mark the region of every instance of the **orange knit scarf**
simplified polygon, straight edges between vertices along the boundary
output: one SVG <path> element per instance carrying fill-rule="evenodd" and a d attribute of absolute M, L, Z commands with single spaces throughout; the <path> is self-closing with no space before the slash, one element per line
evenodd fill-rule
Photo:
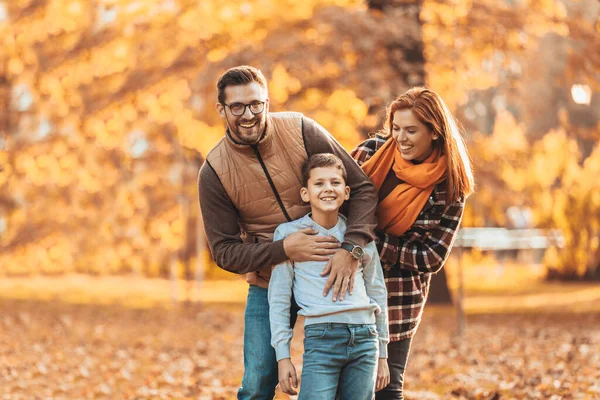
<path fill-rule="evenodd" d="M 403 159 L 395 141 L 391 137 L 369 160 L 362 165 L 362 169 L 370 178 L 379 191 L 390 169 L 394 171 L 397 177 L 403 182 L 395 187 L 392 192 L 379 202 L 377 209 L 378 229 L 397 236 L 401 235 L 409 229 L 416 220 L 419 214 L 425 205 L 436 184 L 444 180 L 446 173 L 446 155 L 440 155 L 440 150 L 436 148 L 429 157 L 420 164 L 415 164 Z"/>

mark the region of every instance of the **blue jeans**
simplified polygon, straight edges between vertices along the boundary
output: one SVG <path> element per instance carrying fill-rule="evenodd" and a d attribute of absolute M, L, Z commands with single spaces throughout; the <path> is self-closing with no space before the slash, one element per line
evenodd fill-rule
<path fill-rule="evenodd" d="M 244 400 L 273 399 L 278 381 L 278 366 L 275 351 L 271 344 L 271 335 L 269 317 L 268 289 L 250 285 L 247 300 L 244 319 L 244 374 L 241 387 L 238 391 L 237 399 Z M 298 308 L 293 300 L 291 311 L 291 328 L 295 325 Z"/>
<path fill-rule="evenodd" d="M 376 379 L 378 352 L 378 336 L 375 324 L 363 325 L 332 323 L 320 323 L 305 326 L 304 352 L 301 384 L 301 388 L 298 400 L 332 400 L 336 398 L 343 400 L 371 400 L 373 397 Z"/>

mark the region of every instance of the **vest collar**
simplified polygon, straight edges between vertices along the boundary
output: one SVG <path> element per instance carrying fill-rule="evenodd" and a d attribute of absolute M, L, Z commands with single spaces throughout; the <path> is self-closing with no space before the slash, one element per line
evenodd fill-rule
<path fill-rule="evenodd" d="M 253 153 L 255 147 L 258 147 L 258 150 L 262 152 L 266 150 L 272 146 L 273 138 L 275 129 L 274 124 L 270 115 L 267 115 L 266 126 L 265 132 L 257 144 L 250 145 L 250 144 L 241 143 L 235 140 L 232 135 L 228 128 L 226 128 L 226 142 L 228 146 L 240 152 L 249 153 Z"/>

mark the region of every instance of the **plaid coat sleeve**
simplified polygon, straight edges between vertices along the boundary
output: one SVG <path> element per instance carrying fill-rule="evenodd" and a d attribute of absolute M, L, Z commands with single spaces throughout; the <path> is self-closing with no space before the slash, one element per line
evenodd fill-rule
<path fill-rule="evenodd" d="M 409 230 L 399 237 L 382 232 L 377 232 L 378 240 L 382 248 L 381 252 L 386 253 L 386 268 L 397 268 L 424 273 L 436 273 L 442 268 L 450 253 L 461 221 L 464 209 L 464 202 L 455 202 L 445 207 L 445 201 L 438 196 L 438 201 L 444 203 L 443 212 L 439 215 L 435 215 L 435 211 L 428 215 L 426 209 L 418 216 L 417 220 Z"/>
<path fill-rule="evenodd" d="M 443 184 L 438 184 L 426 205 L 411 228 L 401 236 L 394 236 L 381 231 L 376 231 L 377 237 L 376 241 L 382 263 L 386 269 L 397 268 L 424 273 L 434 273 L 440 270 L 448 257 L 456 236 L 462 217 L 464 209 L 464 202 L 456 202 L 446 206 L 445 199 L 445 189 Z M 381 147 L 387 139 L 376 137 L 367 140 L 356 147 L 351 154 L 360 166 L 374 155 Z"/>
<path fill-rule="evenodd" d="M 377 136 L 372 138 L 368 139 L 357 146 L 355 148 L 351 153 L 351 155 L 360 166 L 370 159 L 385 143 L 386 139 L 382 137 Z"/>

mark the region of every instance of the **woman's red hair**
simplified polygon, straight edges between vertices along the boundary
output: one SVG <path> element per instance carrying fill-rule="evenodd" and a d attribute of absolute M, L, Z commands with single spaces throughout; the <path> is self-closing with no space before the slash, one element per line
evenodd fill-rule
<path fill-rule="evenodd" d="M 433 142 L 434 146 L 438 146 L 447 157 L 446 189 L 447 203 L 465 200 L 474 190 L 474 179 L 470 160 L 462 134 L 462 131 L 454 117 L 439 95 L 435 92 L 425 87 L 413 87 L 403 94 L 399 96 L 388 106 L 383 137 L 387 138 L 391 137 L 393 115 L 397 110 L 411 109 L 418 120 L 431 129 L 433 134 L 439 137 Z"/>

